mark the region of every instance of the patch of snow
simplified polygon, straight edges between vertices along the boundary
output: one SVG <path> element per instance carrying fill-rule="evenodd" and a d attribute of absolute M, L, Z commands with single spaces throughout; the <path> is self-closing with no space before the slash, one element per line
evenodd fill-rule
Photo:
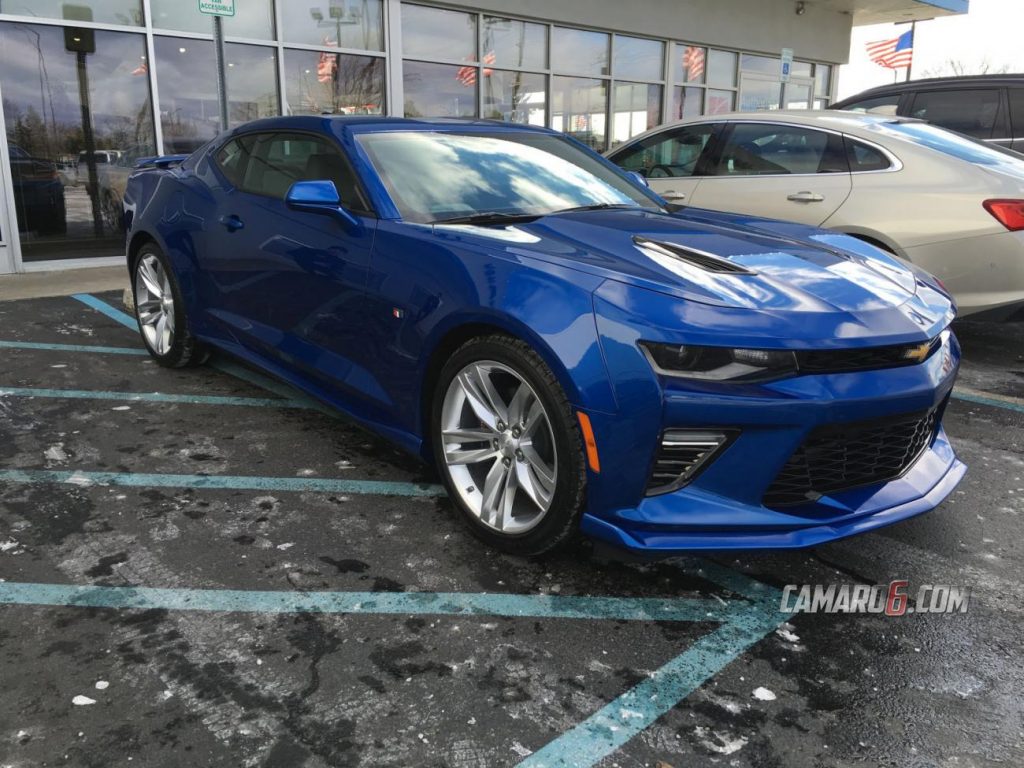
<path fill-rule="evenodd" d="M 718 731 L 710 732 L 708 728 L 701 726 L 696 726 L 695 732 L 702 746 L 713 752 L 724 755 L 729 755 L 734 753 L 745 746 L 748 742 L 748 738 L 741 736 L 731 738 L 728 734 L 724 734 Z"/>
<path fill-rule="evenodd" d="M 19 543 L 15 540 L 11 539 L 6 541 L 0 541 L 0 552 L 6 552 L 15 548 L 19 546 Z"/>
<path fill-rule="evenodd" d="M 521 757 L 526 757 L 532 754 L 532 750 L 524 746 L 520 742 L 516 741 L 511 745 L 511 750 Z"/>
<path fill-rule="evenodd" d="M 48 461 L 61 462 L 67 461 L 68 457 L 63 448 L 63 443 L 57 443 L 44 450 L 44 456 Z"/>
<path fill-rule="evenodd" d="M 772 701 L 777 698 L 776 694 L 764 687 L 758 687 L 752 693 L 753 697 L 762 701 Z"/>
<path fill-rule="evenodd" d="M 131 406 L 124 405 L 122 406 L 117 406 L 112 408 L 113 411 L 126 411 L 131 410 Z"/>
<path fill-rule="evenodd" d="M 777 629 L 775 633 L 777 635 L 784 640 L 790 643 L 798 643 L 800 639 L 798 635 L 783 626 Z"/>
<path fill-rule="evenodd" d="M 288 549 L 295 545 L 291 542 L 279 544 L 276 548 L 283 551 Z"/>
<path fill-rule="evenodd" d="M 104 680 L 100 680 L 95 683 L 95 688 L 98 690 L 106 690 L 109 686 L 109 682 Z"/>
<path fill-rule="evenodd" d="M 83 706 L 95 704 L 96 702 L 95 700 L 90 698 L 83 695 L 77 695 L 72 699 L 72 703 L 77 706 Z"/>

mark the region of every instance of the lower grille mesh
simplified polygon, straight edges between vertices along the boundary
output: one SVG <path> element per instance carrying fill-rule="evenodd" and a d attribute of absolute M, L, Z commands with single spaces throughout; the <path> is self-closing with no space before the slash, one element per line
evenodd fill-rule
<path fill-rule="evenodd" d="M 764 505 L 771 507 L 788 506 L 811 502 L 824 495 L 861 486 L 884 482 L 899 477 L 916 461 L 931 442 L 936 432 L 940 409 L 881 420 L 823 427 L 813 431 L 790 458 L 764 496 Z"/>

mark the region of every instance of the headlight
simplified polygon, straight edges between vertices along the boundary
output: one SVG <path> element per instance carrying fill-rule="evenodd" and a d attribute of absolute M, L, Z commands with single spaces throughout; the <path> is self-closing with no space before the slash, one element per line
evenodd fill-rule
<path fill-rule="evenodd" d="M 642 348 L 652 365 L 660 374 L 706 381 L 754 381 L 774 378 L 797 373 L 797 364 L 794 352 L 788 351 L 716 347 L 640 342 Z"/>

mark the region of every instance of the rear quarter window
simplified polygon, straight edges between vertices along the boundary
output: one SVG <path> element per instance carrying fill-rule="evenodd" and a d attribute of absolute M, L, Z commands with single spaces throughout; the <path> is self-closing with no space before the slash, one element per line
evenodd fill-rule
<path fill-rule="evenodd" d="M 887 156 L 879 150 L 855 139 L 844 137 L 849 165 L 851 172 L 865 172 L 886 170 L 892 167 L 892 164 Z"/>

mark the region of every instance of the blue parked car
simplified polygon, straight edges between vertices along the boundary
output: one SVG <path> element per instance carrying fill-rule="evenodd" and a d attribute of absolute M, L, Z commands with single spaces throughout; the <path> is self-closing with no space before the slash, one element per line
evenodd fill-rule
<path fill-rule="evenodd" d="M 211 348 L 235 355 L 306 391 L 436 467 L 454 502 L 483 541 L 514 554 L 539 555 L 580 531 L 620 547 L 656 555 L 684 550 L 803 547 L 866 531 L 930 510 L 950 493 L 964 474 L 940 424 L 959 365 L 952 299 L 932 277 L 850 237 L 793 224 L 693 209 L 671 213 L 654 193 L 581 144 L 553 131 L 480 121 L 412 120 L 378 117 L 286 117 L 257 121 L 223 134 L 187 158 L 158 159 L 129 177 L 126 193 L 127 255 L 142 339 L 156 361 L 171 368 L 202 362 Z"/>

